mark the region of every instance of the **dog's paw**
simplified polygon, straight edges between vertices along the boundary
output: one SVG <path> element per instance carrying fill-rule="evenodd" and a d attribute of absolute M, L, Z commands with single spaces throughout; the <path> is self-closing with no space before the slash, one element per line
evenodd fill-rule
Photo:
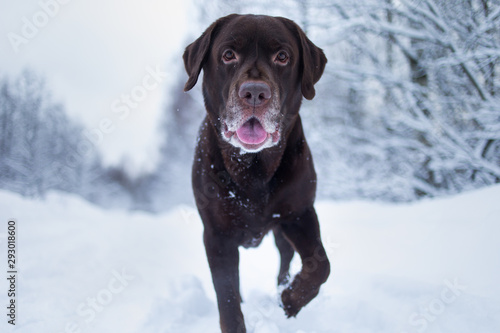
<path fill-rule="evenodd" d="M 290 286 L 283 290 L 281 296 L 282 306 L 288 318 L 296 316 L 302 308 L 310 302 L 319 292 L 319 288 L 315 288 L 310 286 L 302 280 L 300 274 L 293 280 Z"/>
<path fill-rule="evenodd" d="M 290 286 L 282 292 L 281 297 L 281 305 L 285 312 L 288 318 L 293 317 L 297 315 L 301 308 L 298 303 L 297 300 L 297 295 Z"/>

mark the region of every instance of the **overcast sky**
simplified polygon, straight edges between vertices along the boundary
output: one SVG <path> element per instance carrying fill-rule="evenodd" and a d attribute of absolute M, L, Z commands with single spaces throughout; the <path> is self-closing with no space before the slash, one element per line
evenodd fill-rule
<path fill-rule="evenodd" d="M 94 138 L 104 153 L 105 163 L 114 164 L 126 158 L 132 170 L 148 168 L 157 159 L 158 134 L 157 129 L 159 117 L 167 101 L 167 87 L 180 68 L 182 51 L 188 40 L 189 20 L 196 17 L 190 8 L 190 1 L 134 0 L 103 0 L 96 2 L 77 0 L 0 0 L 0 74 L 15 77 L 25 68 L 30 68 L 44 76 L 55 100 L 63 103 L 70 115 L 81 121 L 91 130 L 98 131 L 104 118 L 109 133 L 102 133 L 102 140 L 94 132 Z"/>

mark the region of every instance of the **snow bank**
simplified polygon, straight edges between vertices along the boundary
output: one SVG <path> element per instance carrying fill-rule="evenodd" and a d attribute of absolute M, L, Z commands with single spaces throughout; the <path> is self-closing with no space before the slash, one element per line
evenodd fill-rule
<path fill-rule="evenodd" d="M 500 241 L 499 205 L 500 185 L 450 198 L 402 205 L 356 202 L 318 202 L 317 208 L 322 227 L 322 236 L 332 263 L 332 274 L 316 299 L 292 319 L 286 319 L 278 304 L 275 284 L 278 267 L 278 253 L 271 237 L 267 237 L 259 248 L 241 251 L 241 284 L 244 301 L 243 308 L 249 332 L 263 333 L 384 332 L 410 333 L 415 332 L 500 332 Z M 215 297 L 201 239 L 203 226 L 193 207 L 179 206 L 168 214 L 154 215 L 100 209 L 74 196 L 52 193 L 44 202 L 27 200 L 11 193 L 0 192 L 0 218 L 4 220 L 0 232 L 0 258 L 6 258 L 6 223 L 9 218 L 17 219 L 18 233 L 19 266 L 17 326 L 8 325 L 4 314 L 0 326 L 2 332 L 140 332 L 219 333 Z M 7 281 L 0 281 L 0 302 L 7 304 Z M 301 262 L 295 257 L 293 268 L 298 271 Z M 0 265 L 6 273 L 7 260 L 1 260 Z"/>

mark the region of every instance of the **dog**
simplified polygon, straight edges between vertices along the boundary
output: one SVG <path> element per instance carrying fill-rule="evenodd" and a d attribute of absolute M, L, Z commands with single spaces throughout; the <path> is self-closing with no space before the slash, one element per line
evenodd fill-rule
<path fill-rule="evenodd" d="M 188 91 L 194 87 L 203 68 L 202 90 L 207 113 L 200 129 L 192 171 L 192 183 L 196 204 L 204 225 L 203 240 L 217 298 L 222 333 L 246 332 L 243 315 L 240 307 L 241 299 L 239 287 L 239 247 L 257 247 L 264 236 L 272 230 L 281 260 L 277 283 L 284 287 L 281 297 L 282 307 L 288 317 L 293 317 L 318 294 L 320 287 L 330 275 L 330 264 L 320 237 L 319 223 L 313 206 L 316 188 L 316 176 L 310 150 L 306 142 L 299 114 L 302 96 L 310 101 L 315 95 L 314 85 L 322 76 L 327 60 L 322 50 L 312 43 L 298 25 L 289 19 L 278 17 L 234 14 L 221 18 L 208 27 L 198 39 L 186 47 L 183 58 L 188 77 L 183 91 Z M 289 267 L 295 251 L 301 256 L 302 270 L 290 282 Z"/>

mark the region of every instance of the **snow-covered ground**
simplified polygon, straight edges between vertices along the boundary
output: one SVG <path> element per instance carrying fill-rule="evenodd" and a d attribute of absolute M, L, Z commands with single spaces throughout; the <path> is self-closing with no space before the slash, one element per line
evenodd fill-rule
<path fill-rule="evenodd" d="M 263 333 L 378 332 L 412 333 L 417 332 L 465 332 L 500 333 L 500 185 L 446 199 L 430 200 L 409 205 L 394 205 L 360 202 L 320 202 L 316 204 L 322 228 L 322 236 L 332 263 L 332 274 L 316 299 L 300 312 L 297 318 L 286 319 L 278 304 L 275 284 L 278 267 L 278 254 L 269 235 L 258 249 L 242 250 L 240 268 L 244 312 L 249 332 Z M 184 206 L 162 215 L 103 210 L 72 196 L 54 193 L 44 201 L 31 201 L 7 192 L 0 193 L 0 269 L 7 275 L 7 222 L 10 217 L 17 219 L 19 272 L 16 327 L 7 324 L 7 279 L 0 280 L 0 301 L 2 310 L 0 330 L 31 333 L 96 332 L 169 332 L 182 333 L 219 332 L 215 297 L 201 239 L 202 225 L 193 207 Z M 295 271 L 299 266 L 299 259 L 294 261 Z"/>

